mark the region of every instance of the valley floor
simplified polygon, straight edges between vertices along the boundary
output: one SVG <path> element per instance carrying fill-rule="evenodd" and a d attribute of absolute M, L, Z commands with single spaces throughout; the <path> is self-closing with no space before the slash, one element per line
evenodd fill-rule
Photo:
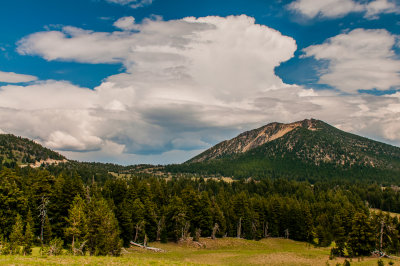
<path fill-rule="evenodd" d="M 167 252 L 161 253 L 156 253 L 138 248 L 132 248 L 126 249 L 121 257 L 115 257 L 65 256 L 42 257 L 38 255 L 38 248 L 34 249 L 34 254 L 31 256 L 0 256 L 0 264 L 5 265 L 258 265 L 329 265 L 335 265 L 338 263 L 343 263 L 344 258 L 338 258 L 333 260 L 329 260 L 330 248 L 317 248 L 305 243 L 282 239 L 265 239 L 258 241 L 252 241 L 240 239 L 228 238 L 214 240 L 208 239 L 201 239 L 202 247 L 189 243 L 178 244 L 174 243 L 163 244 L 161 243 L 151 243 L 151 246 L 161 248 Z M 378 258 L 370 258 L 358 259 L 356 258 L 351 260 L 351 265 L 377 265 Z M 393 260 L 383 259 L 385 265 L 389 265 L 389 261 L 393 261 L 395 265 L 400 265 L 400 261 L 398 258 Z"/>

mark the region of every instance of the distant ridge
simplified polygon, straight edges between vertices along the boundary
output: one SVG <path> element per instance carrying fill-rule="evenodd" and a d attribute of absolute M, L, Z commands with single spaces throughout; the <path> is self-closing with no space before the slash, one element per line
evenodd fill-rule
<path fill-rule="evenodd" d="M 20 137 L 10 134 L 0 134 L 0 163 L 7 166 L 13 166 L 17 164 L 21 166 L 25 166 L 29 165 L 33 167 L 39 166 L 43 163 L 54 164 L 62 161 L 66 161 L 66 158 L 62 155 L 43 146 L 29 139 Z"/>

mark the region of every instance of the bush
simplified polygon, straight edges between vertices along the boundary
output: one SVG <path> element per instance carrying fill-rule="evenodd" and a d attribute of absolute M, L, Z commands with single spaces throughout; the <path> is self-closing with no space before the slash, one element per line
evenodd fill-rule
<path fill-rule="evenodd" d="M 340 252 L 339 248 L 332 247 L 334 248 L 331 248 L 329 259 L 332 260 L 335 258 L 340 256 Z"/>
<path fill-rule="evenodd" d="M 52 256 L 62 255 L 62 250 L 64 242 L 62 239 L 58 238 L 55 238 L 50 241 L 49 245 L 44 247 L 43 250 L 43 254 L 47 255 Z"/>

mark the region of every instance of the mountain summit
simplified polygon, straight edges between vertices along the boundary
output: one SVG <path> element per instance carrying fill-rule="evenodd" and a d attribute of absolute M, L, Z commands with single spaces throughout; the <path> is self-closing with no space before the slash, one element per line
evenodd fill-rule
<path fill-rule="evenodd" d="M 400 177 L 400 148 L 342 131 L 322 121 L 314 119 L 307 119 L 302 121 L 286 124 L 275 122 L 253 130 L 247 131 L 230 140 L 224 141 L 196 156 L 180 166 L 180 171 L 197 172 L 243 177 L 256 176 L 260 177 L 273 175 L 302 178 L 308 178 L 312 176 L 325 177 L 330 176 L 360 176 L 375 179 L 375 176 L 395 178 Z"/>
<path fill-rule="evenodd" d="M 317 130 L 319 121 L 314 119 L 307 119 L 302 121 L 286 124 L 274 122 L 256 129 L 245 132 L 230 140 L 227 140 L 220 143 L 188 161 L 189 162 L 201 162 L 220 158 L 239 153 L 244 153 L 281 137 L 299 127 L 305 128 L 313 131 Z"/>

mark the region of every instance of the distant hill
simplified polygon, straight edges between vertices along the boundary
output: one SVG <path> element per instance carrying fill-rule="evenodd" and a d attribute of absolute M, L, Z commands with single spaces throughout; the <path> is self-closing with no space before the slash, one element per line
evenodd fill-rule
<path fill-rule="evenodd" d="M 227 176 L 246 177 L 283 176 L 304 179 L 329 177 L 348 178 L 360 178 L 400 180 L 400 148 L 342 131 L 322 121 L 313 119 L 308 119 L 288 124 L 274 123 L 249 131 L 245 132 L 230 140 L 224 141 L 214 146 L 183 164 L 166 167 L 171 171 L 193 172 L 211 174 L 218 174 Z"/>
<path fill-rule="evenodd" d="M 14 166 L 15 164 L 22 165 L 27 165 L 38 166 L 42 163 L 60 161 L 66 160 L 66 158 L 60 154 L 49 149 L 33 141 L 26 138 L 18 137 L 14 135 L 10 134 L 0 134 L 0 160 L 1 164 L 8 166 Z"/>

